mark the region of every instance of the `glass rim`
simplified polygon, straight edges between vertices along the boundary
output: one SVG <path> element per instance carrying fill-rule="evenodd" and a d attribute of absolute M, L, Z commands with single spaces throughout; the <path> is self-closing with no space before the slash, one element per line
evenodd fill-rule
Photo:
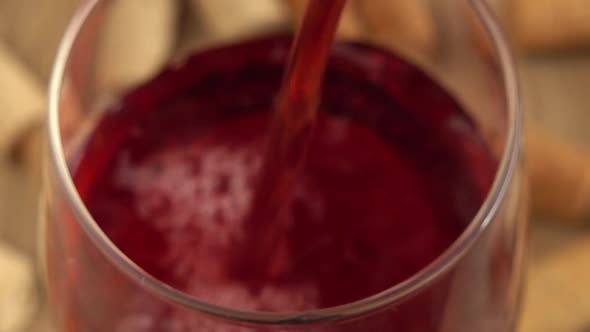
<path fill-rule="evenodd" d="M 223 319 L 245 323 L 272 325 L 292 325 L 316 323 L 350 318 L 376 311 L 386 306 L 394 304 L 430 284 L 449 270 L 472 246 L 479 236 L 494 219 L 505 198 L 516 169 L 520 151 L 523 115 L 520 106 L 518 81 L 513 58 L 507 42 L 492 12 L 483 0 L 467 0 L 476 14 L 481 20 L 491 41 L 500 65 L 506 98 L 504 107 L 507 109 L 508 133 L 501 159 L 491 188 L 486 198 L 476 215 L 458 238 L 435 260 L 408 279 L 372 296 L 350 303 L 334 307 L 298 312 L 265 312 L 238 310 L 208 303 L 174 288 L 158 280 L 143 270 L 114 245 L 93 218 L 80 197 L 70 174 L 61 140 L 59 120 L 60 98 L 66 67 L 70 60 L 71 52 L 82 28 L 100 0 L 88 0 L 74 16 L 67 29 L 59 47 L 49 87 L 48 112 L 47 122 L 50 162 L 54 168 L 60 187 L 73 211 L 77 221 L 98 248 L 115 266 L 140 287 L 145 289 L 159 298 L 179 306 Z"/>

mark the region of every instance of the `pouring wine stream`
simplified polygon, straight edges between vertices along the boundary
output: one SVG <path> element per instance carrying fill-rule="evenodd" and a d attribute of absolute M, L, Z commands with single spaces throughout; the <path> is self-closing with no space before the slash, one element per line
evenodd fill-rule
<path fill-rule="evenodd" d="M 288 64 L 277 100 L 264 152 L 258 185 L 255 191 L 247 222 L 257 226 L 245 228 L 249 230 L 257 230 L 256 234 L 247 234 L 246 241 L 250 242 L 248 258 L 252 271 L 272 276 L 280 273 L 283 268 L 281 264 L 281 239 L 287 226 L 285 212 L 296 181 L 305 162 L 307 151 L 313 137 L 323 78 L 341 14 L 347 0 L 310 0 L 307 6 L 306 12 L 295 37 Z"/>

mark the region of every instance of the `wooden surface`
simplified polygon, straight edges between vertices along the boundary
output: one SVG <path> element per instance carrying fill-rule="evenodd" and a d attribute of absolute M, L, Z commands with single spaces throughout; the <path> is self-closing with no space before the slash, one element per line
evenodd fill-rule
<path fill-rule="evenodd" d="M 562 225 L 556 221 L 535 219 L 531 227 L 527 287 L 520 332 L 590 332 L 590 229 L 574 228 Z M 579 142 L 585 142 L 590 145 L 590 130 L 586 130 L 590 122 L 590 56 L 570 56 L 561 58 L 544 58 L 528 59 L 521 63 L 525 108 L 529 119 Z M 33 193 L 28 192 L 26 182 L 20 170 L 3 163 L 0 167 L 0 240 L 4 240 L 34 256 L 35 252 L 35 226 Z M 32 322 L 31 332 L 49 332 L 46 309 L 41 304 L 38 322 Z"/>

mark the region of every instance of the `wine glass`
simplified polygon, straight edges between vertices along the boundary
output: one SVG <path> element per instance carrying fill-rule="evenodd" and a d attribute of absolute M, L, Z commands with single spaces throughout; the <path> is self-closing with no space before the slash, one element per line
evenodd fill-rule
<path fill-rule="evenodd" d="M 519 106 L 517 80 L 509 48 L 491 12 L 482 0 L 431 0 L 423 2 L 426 9 L 421 21 L 429 30 L 424 34 L 402 34 L 394 28 L 382 28 L 378 20 L 367 24 L 378 33 L 360 34 L 343 27 L 341 38 L 375 45 L 392 51 L 423 69 L 455 96 L 471 116 L 498 163 L 493 185 L 478 212 L 456 241 L 430 264 L 406 280 L 378 294 L 355 302 L 335 307 L 297 312 L 257 312 L 225 307 L 201 300 L 161 282 L 146 272 L 114 245 L 95 221 L 80 196 L 71 174 L 79 161 L 79 154 L 104 108 L 140 82 L 132 80 L 114 89 L 104 88 L 99 47 L 105 47 L 102 33 L 108 29 L 112 0 L 87 0 L 78 11 L 64 36 L 55 66 L 50 92 L 48 161 L 45 170 L 45 184 L 42 202 L 43 230 L 48 287 L 57 326 L 60 331 L 398 331 L 439 331 L 443 332 L 480 331 L 514 331 L 517 323 L 523 278 L 527 205 L 526 188 L 521 149 L 522 116 Z M 200 27 L 195 27 L 195 42 L 184 49 L 170 55 L 162 65 L 182 63 L 183 55 L 189 50 L 202 50 L 234 42 L 245 35 L 229 36 Z M 354 4 L 369 13 L 372 0 L 359 0 Z M 273 25 L 253 34 L 269 33 L 273 29 L 284 29 L 286 25 Z M 245 4 L 252 4 L 251 0 L 234 0 L 238 9 Z M 406 0 L 384 0 L 380 3 L 400 3 Z M 243 14 L 238 11 L 231 14 L 238 18 Z"/>

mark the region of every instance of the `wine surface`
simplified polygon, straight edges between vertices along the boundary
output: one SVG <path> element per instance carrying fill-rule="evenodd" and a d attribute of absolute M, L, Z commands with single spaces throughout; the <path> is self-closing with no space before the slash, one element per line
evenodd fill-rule
<path fill-rule="evenodd" d="M 264 223 L 246 222 L 260 174 L 276 101 L 292 39 L 280 36 L 244 42 L 194 55 L 127 94 L 103 116 L 82 151 L 74 172 L 75 182 L 82 197 L 101 228 L 126 255 L 152 275 L 174 287 L 209 302 L 240 309 L 271 311 L 294 311 L 335 306 L 371 296 L 406 280 L 439 256 L 460 235 L 480 207 L 492 181 L 497 166 L 469 117 L 446 91 L 416 67 L 383 50 L 360 44 L 338 44 L 333 48 L 325 76 L 315 126 L 304 163 L 285 202 L 284 226 L 276 236 L 272 263 L 264 258 L 260 264 L 273 264 L 278 272 L 271 275 L 248 268 L 253 263 L 248 245 L 256 249 Z"/>

